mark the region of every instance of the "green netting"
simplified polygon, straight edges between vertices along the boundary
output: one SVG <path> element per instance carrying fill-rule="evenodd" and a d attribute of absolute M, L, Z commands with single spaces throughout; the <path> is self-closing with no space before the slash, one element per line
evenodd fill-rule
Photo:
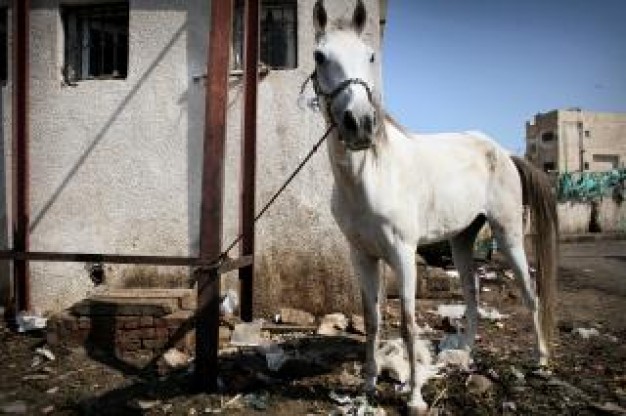
<path fill-rule="evenodd" d="M 559 175 L 557 182 L 557 196 L 560 201 L 587 201 L 600 199 L 607 196 L 623 200 L 625 196 L 626 168 L 621 168 L 603 172 L 566 172 Z"/>

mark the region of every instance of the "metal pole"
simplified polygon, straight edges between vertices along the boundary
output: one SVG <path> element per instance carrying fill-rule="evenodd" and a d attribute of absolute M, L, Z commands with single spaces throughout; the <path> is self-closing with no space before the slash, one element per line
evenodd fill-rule
<path fill-rule="evenodd" d="M 241 256 L 254 256 L 255 238 L 254 232 L 255 200 L 256 154 L 258 77 L 259 43 L 259 0 L 247 0 L 245 4 L 244 81 L 244 96 L 242 161 L 241 210 L 241 216 L 240 231 L 242 235 L 241 250 Z M 253 317 L 253 297 L 254 263 L 239 270 L 241 301 L 241 318 L 245 321 L 251 321 Z"/>
<path fill-rule="evenodd" d="M 208 44 L 208 55 L 205 106 L 205 124 L 200 235 L 200 258 L 209 259 L 216 259 L 221 252 L 224 162 L 229 65 L 230 36 L 232 20 L 232 0 L 212 0 L 211 5 L 211 13 Z M 197 288 L 196 336 L 195 387 L 202 390 L 215 390 L 217 386 L 218 366 L 219 317 L 220 279 L 216 269 L 200 269 Z"/>
<path fill-rule="evenodd" d="M 29 216 L 29 98 L 29 22 L 30 0 L 14 0 L 13 5 L 13 12 L 14 16 L 13 25 L 14 49 L 13 86 L 13 138 L 12 215 L 13 246 L 14 250 L 22 252 L 28 251 L 29 247 L 28 228 Z M 14 260 L 15 298 L 17 311 L 30 309 L 30 301 L 29 263 L 25 260 Z"/>

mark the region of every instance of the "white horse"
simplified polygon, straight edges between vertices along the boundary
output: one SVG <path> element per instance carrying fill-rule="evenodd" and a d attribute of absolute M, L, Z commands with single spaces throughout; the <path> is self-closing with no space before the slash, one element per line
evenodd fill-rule
<path fill-rule="evenodd" d="M 367 20 L 365 6 L 358 0 L 352 19 L 329 23 L 322 0 L 317 0 L 313 12 L 316 31 L 314 86 L 327 121 L 334 129 L 328 139 L 328 147 L 335 183 L 331 212 L 350 243 L 354 268 L 360 280 L 367 332 L 365 389 L 375 389 L 378 371 L 374 352 L 378 342 L 380 317 L 379 298 L 381 259 L 391 267 L 399 280 L 402 312 L 402 335 L 407 347 L 411 367 L 409 407 L 411 413 L 421 413 L 428 408 L 421 395 L 421 382 L 416 369 L 417 349 L 415 341 L 418 331 L 415 320 L 416 272 L 415 261 L 416 249 L 419 245 L 444 240 L 450 240 L 454 262 L 460 273 L 465 301 L 467 325 L 463 340 L 468 349 L 474 344 L 477 324 L 477 294 L 473 268 L 473 244 L 477 234 L 486 221 L 490 224 L 500 248 L 509 260 L 523 291 L 525 303 L 532 312 L 540 366 L 548 365 L 548 340 L 552 330 L 556 266 L 557 230 L 555 202 L 545 175 L 521 159 L 511 155 L 485 135 L 473 132 L 419 135 L 409 133 L 382 112 L 378 83 L 379 61 L 375 51 L 362 40 L 360 36 Z M 537 296 L 531 279 L 523 246 L 523 202 L 529 205 L 536 230 Z"/>

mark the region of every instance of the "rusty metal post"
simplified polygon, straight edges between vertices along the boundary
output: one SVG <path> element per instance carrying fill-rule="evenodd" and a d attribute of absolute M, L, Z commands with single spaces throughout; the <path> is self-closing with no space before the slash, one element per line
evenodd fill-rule
<path fill-rule="evenodd" d="M 259 45 L 259 0 L 247 0 L 245 4 L 244 79 L 244 97 L 243 128 L 242 165 L 241 169 L 242 173 L 241 196 L 240 200 L 241 208 L 241 216 L 240 231 L 242 235 L 241 250 L 241 256 L 254 255 L 255 239 L 254 231 L 255 203 L 256 154 L 257 116 L 258 76 Z M 254 263 L 239 270 L 241 302 L 241 318 L 245 321 L 251 321 L 253 317 L 253 297 Z"/>
<path fill-rule="evenodd" d="M 13 127 L 12 212 L 13 250 L 20 252 L 28 251 L 29 247 L 28 229 L 29 219 L 29 98 L 29 24 L 30 0 L 14 0 L 13 5 L 13 26 L 14 48 L 13 55 L 14 59 L 13 74 Z M 25 260 L 14 260 L 14 276 L 15 298 L 17 311 L 30 309 L 30 301 L 29 263 Z"/>
<path fill-rule="evenodd" d="M 211 5 L 211 13 L 209 33 L 205 107 L 205 124 L 200 236 L 200 259 L 216 259 L 221 252 L 224 161 L 229 65 L 230 38 L 232 19 L 232 0 L 212 0 Z M 196 325 L 195 386 L 201 390 L 215 390 L 217 386 L 218 369 L 219 313 L 220 282 L 219 273 L 216 268 L 201 268 L 198 275 Z"/>

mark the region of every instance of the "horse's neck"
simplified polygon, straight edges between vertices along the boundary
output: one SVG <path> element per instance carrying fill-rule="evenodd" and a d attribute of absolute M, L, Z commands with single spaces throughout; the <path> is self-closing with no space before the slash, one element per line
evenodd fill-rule
<path fill-rule="evenodd" d="M 357 203 L 362 203 L 373 198 L 376 186 L 374 182 L 383 180 L 384 175 L 389 173 L 385 168 L 385 159 L 388 155 L 382 145 L 362 151 L 354 152 L 347 149 L 340 141 L 337 133 L 335 132 L 328 142 L 330 160 L 336 184 L 336 190 L 346 198 Z"/>

